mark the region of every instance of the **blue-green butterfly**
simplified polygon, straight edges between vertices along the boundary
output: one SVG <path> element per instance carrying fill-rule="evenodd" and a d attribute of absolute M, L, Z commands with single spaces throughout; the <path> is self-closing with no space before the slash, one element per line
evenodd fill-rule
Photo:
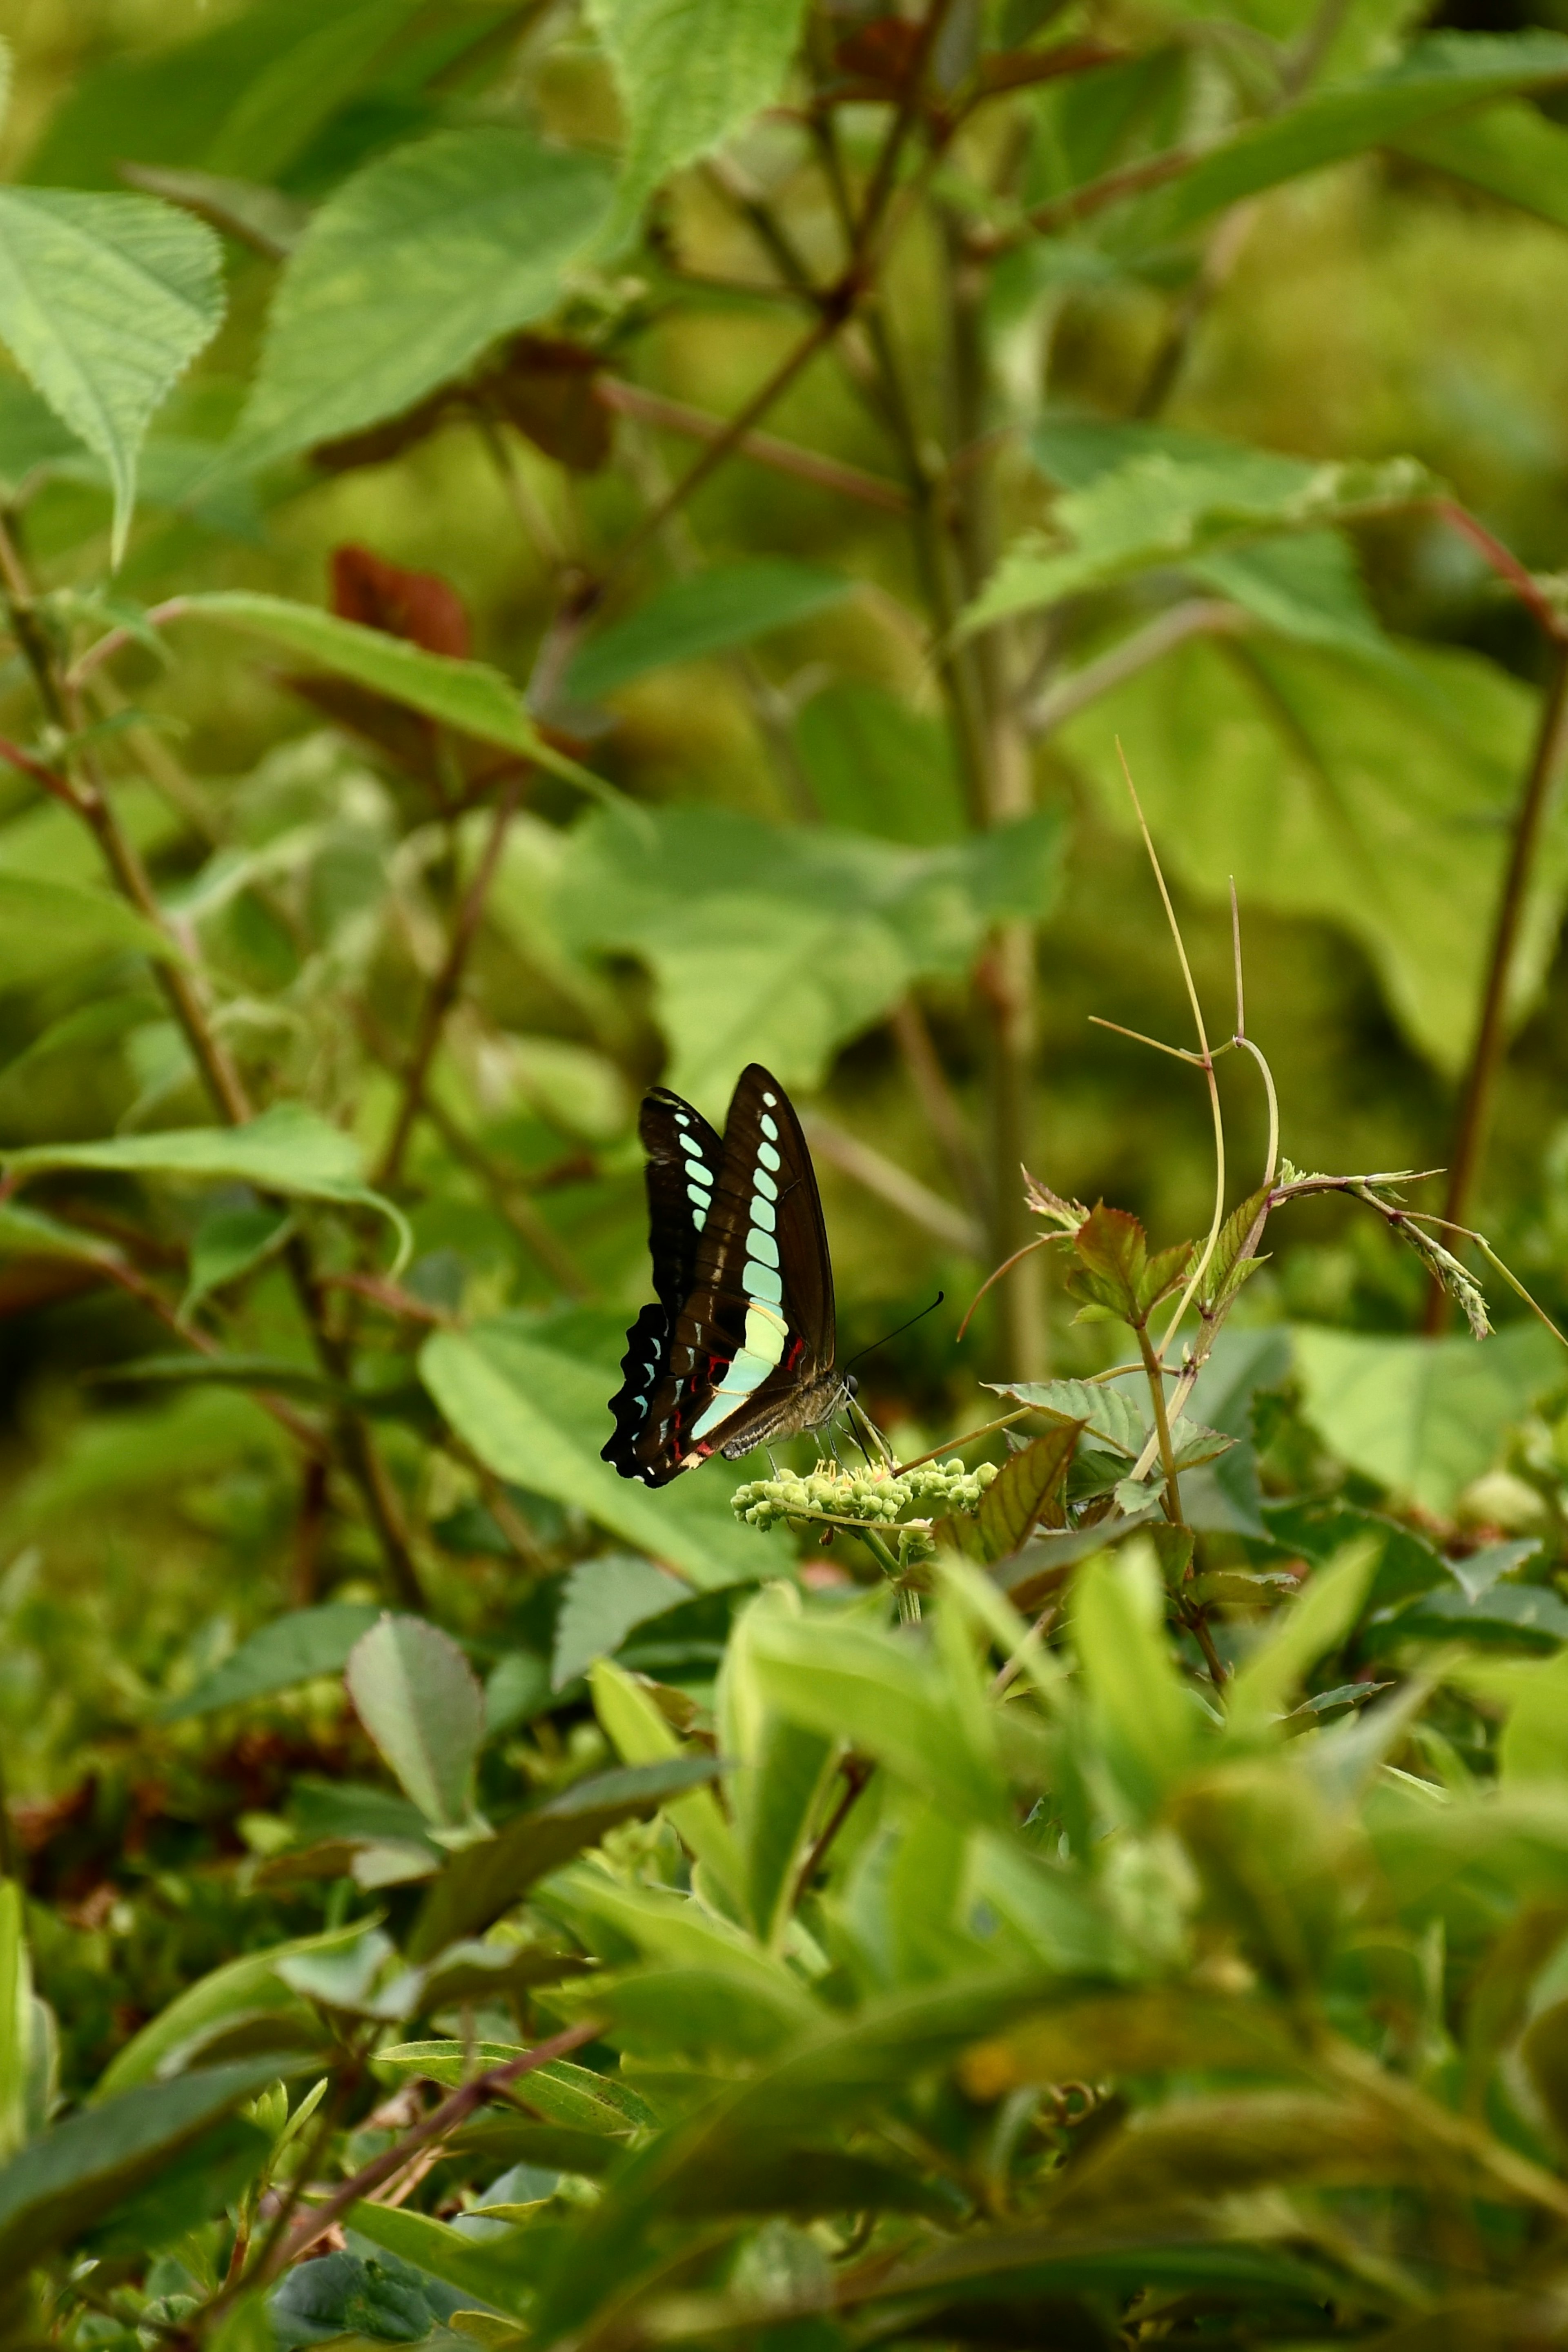
<path fill-rule="evenodd" d="M 816 1177 L 798 1119 L 779 1081 L 754 1063 L 740 1076 L 721 1138 L 691 1105 L 662 1087 L 645 1097 L 638 1127 L 646 1152 L 655 1302 L 644 1307 L 628 1332 L 621 1387 L 610 1403 L 616 1429 L 602 1454 L 623 1475 L 658 1486 L 718 1450 L 730 1458 L 827 1422 L 854 1391 L 835 1368 L 836 1337 L 832 1268 Z"/>

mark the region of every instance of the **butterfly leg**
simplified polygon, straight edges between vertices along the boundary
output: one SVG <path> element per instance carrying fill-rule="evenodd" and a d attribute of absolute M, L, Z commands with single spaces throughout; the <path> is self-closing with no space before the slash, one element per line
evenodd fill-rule
<path fill-rule="evenodd" d="M 764 1445 L 763 1450 L 769 1462 L 771 1478 L 776 1482 L 779 1477 L 779 1470 L 771 1447 Z"/>

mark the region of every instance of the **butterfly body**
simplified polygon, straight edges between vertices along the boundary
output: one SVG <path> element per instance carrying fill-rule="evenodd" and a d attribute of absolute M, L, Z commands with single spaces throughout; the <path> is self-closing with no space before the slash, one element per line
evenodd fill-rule
<path fill-rule="evenodd" d="M 657 1088 L 645 1098 L 638 1128 L 645 1147 L 656 1301 L 643 1309 L 628 1333 L 622 1387 L 610 1403 L 616 1428 L 602 1454 L 624 1475 L 659 1486 L 717 1451 L 731 1458 L 826 1422 L 850 1391 L 835 1367 L 835 1322 L 831 1265 L 814 1171 L 797 1118 L 776 1079 L 752 1064 L 737 1083 L 722 1138 L 680 1097 Z"/>

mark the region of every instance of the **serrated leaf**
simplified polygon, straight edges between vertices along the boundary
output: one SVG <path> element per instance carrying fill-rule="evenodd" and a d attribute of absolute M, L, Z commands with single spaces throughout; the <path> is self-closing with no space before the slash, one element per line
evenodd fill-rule
<path fill-rule="evenodd" d="M 985 1559 L 994 1562 L 1017 1550 L 1040 1521 L 1058 1528 L 1066 1523 L 1058 1498 L 1083 1423 L 1068 1422 L 1058 1424 L 1009 1457 L 982 1498 L 975 1517 Z"/>
<path fill-rule="evenodd" d="M 630 614 L 596 631 L 576 654 L 563 682 L 562 696 L 571 700 L 591 701 L 654 670 L 743 646 L 776 629 L 796 624 L 839 603 L 853 592 L 855 583 L 841 574 L 782 558 L 754 558 L 710 569 L 668 585 Z"/>
<path fill-rule="evenodd" d="M 1102 1307 L 1137 1330 L 1142 1328 L 1152 1308 L 1178 1286 L 1194 1252 L 1192 1244 L 1181 1244 L 1150 1256 L 1145 1234 L 1140 1221 L 1130 1213 L 1101 1203 L 1091 1212 L 1073 1238 L 1074 1263 L 1067 1276 L 1067 1286 L 1073 1295 Z"/>
<path fill-rule="evenodd" d="M 355 1643 L 345 1670 L 345 1682 L 357 1715 L 409 1798 L 433 1823 L 448 1828 L 462 1824 L 468 1814 L 473 1768 L 484 1734 L 484 1702 L 481 1688 L 461 1649 L 440 1629 L 417 1617 L 384 1615 Z"/>
<path fill-rule="evenodd" d="M 627 122 L 626 142 L 614 214 L 605 236 L 611 250 L 630 233 L 648 195 L 669 173 L 697 160 L 744 128 L 752 115 L 777 98 L 798 37 L 805 0 L 588 0 L 588 17 L 608 54 Z"/>
<path fill-rule="evenodd" d="M 690 1589 L 635 1554 L 610 1554 L 580 1563 L 568 1577 L 557 1617 L 551 1676 L 551 1689 L 559 1693 L 600 1657 L 613 1655 L 631 1630 L 690 1599 Z"/>
<path fill-rule="evenodd" d="M 566 268 L 599 229 L 610 189 L 609 173 L 594 156 L 546 146 L 524 130 L 492 123 L 446 131 L 379 157 L 336 189 L 312 217 L 280 280 L 253 391 L 226 460 L 249 467 L 358 430 L 410 407 L 436 386 L 451 381 L 494 340 L 544 315 L 561 300 Z"/>
<path fill-rule="evenodd" d="M 1055 1419 L 1083 1423 L 1094 1436 L 1126 1457 L 1136 1458 L 1146 1444 L 1152 1423 L 1133 1397 L 1118 1386 L 1066 1381 L 1040 1382 L 989 1382 L 984 1384 L 1002 1395 L 1044 1410 Z"/>
<path fill-rule="evenodd" d="M 355 1644 L 382 1614 L 374 1603 L 336 1602 L 290 1612 L 262 1627 L 192 1688 L 162 1709 L 161 1719 L 171 1723 L 289 1688 L 318 1676 L 342 1674 Z"/>
<path fill-rule="evenodd" d="M 1122 581 L 1152 568 L 1182 565 L 1285 633 L 1381 656 L 1391 654 L 1338 543 L 1323 537 L 1325 526 L 1401 507 L 1436 491 L 1434 478 L 1414 460 L 1321 465 L 1213 436 L 1151 426 L 1073 427 L 1047 424 L 1036 434 L 1035 447 L 1046 472 L 1073 480 L 1052 509 L 1053 538 L 1024 537 L 1008 550 L 997 572 L 963 617 L 966 631 Z M 1309 534 L 1309 553 L 1277 554 L 1267 543 L 1281 535 Z"/>
<path fill-rule="evenodd" d="M 106 464 L 114 492 L 113 563 L 121 559 L 133 510 L 138 455 L 151 417 L 179 376 L 216 331 L 224 311 L 220 247 L 210 228 L 170 206 L 141 195 L 0 187 L 0 336 L 24 373 L 71 431 Z"/>

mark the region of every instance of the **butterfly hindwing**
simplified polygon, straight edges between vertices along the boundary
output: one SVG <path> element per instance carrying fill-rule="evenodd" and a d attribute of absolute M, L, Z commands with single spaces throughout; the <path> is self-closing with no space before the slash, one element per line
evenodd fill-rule
<path fill-rule="evenodd" d="M 622 1361 L 623 1384 L 609 1404 L 616 1428 L 601 1453 L 623 1475 L 659 1485 L 678 1473 L 674 1463 L 659 1476 L 644 1466 L 637 1442 L 646 1435 L 651 1396 L 666 1372 L 676 1317 L 695 1279 L 699 1244 L 722 1160 L 723 1142 L 697 1109 L 666 1089 L 654 1089 L 645 1097 L 639 1119 L 639 1135 L 645 1150 L 655 1302 L 644 1307 L 627 1335 L 627 1349 Z"/>
<path fill-rule="evenodd" d="M 645 1309 L 629 1337 L 626 1385 L 613 1405 L 618 1425 L 605 1454 L 627 1475 L 658 1485 L 717 1449 L 732 1456 L 823 1420 L 837 1400 L 832 1271 L 819 1198 L 805 1136 L 786 1095 L 767 1071 L 752 1064 L 738 1082 L 712 1176 L 710 1202 L 696 1231 L 689 1279 L 676 1283 L 668 1194 L 656 1191 L 648 1108 L 644 1108 L 658 1309 Z M 666 1314 L 670 1323 L 656 1339 L 648 1318 Z"/>

